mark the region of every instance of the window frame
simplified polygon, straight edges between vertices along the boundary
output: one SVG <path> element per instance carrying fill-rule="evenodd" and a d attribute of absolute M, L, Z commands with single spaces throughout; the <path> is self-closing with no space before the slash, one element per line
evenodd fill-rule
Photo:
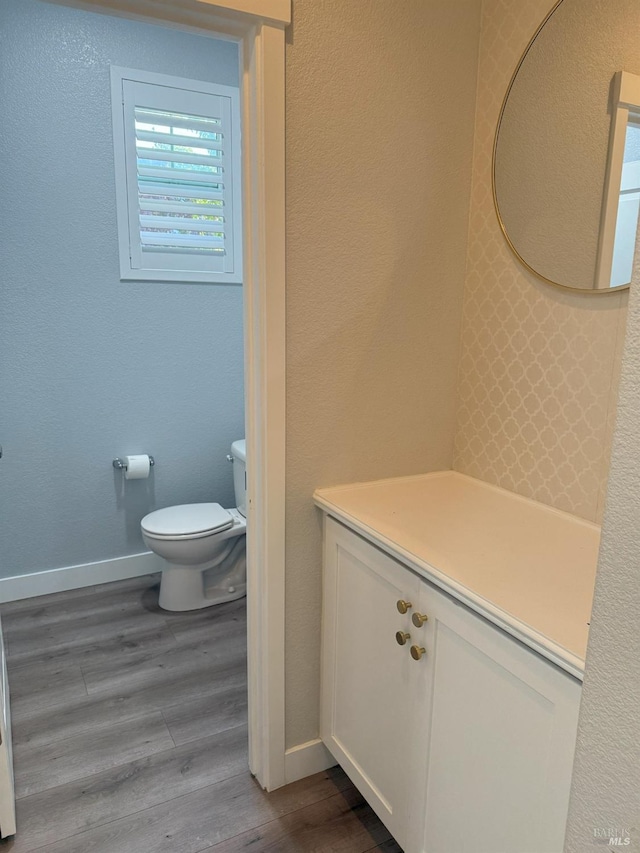
<path fill-rule="evenodd" d="M 241 169 L 242 163 L 240 97 L 239 88 L 221 84 L 112 65 L 110 70 L 114 165 L 118 243 L 121 281 L 149 281 L 183 283 L 242 284 L 243 278 L 242 261 L 242 200 Z M 139 237 L 137 165 L 135 161 L 135 124 L 127 122 L 125 103 L 128 99 L 124 89 L 127 82 L 157 87 L 159 96 L 163 88 L 219 97 L 228 100 L 230 123 L 230 146 L 227 154 L 230 164 L 230 182 L 227 171 L 226 183 L 230 183 L 231 214 L 225 224 L 228 230 L 230 250 L 226 256 L 230 261 L 230 269 L 223 271 L 200 269 L 185 269 L 157 268 L 144 266 L 145 254 L 135 242 Z M 139 257 L 141 266 L 133 266 Z M 165 257 L 175 259 L 169 252 Z M 153 253 L 156 259 L 162 253 Z"/>

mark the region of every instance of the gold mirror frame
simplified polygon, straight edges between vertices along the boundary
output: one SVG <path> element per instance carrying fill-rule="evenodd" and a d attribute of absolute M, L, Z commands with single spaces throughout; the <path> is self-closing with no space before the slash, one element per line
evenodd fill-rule
<path fill-rule="evenodd" d="M 506 227 L 501 215 L 497 197 L 496 184 L 496 157 L 499 135 L 506 107 L 511 91 L 521 67 L 541 32 L 558 9 L 563 4 L 565 0 L 557 0 L 536 30 L 526 47 L 512 75 L 502 102 L 495 133 L 492 152 L 491 180 L 492 184 L 492 193 L 494 208 L 500 228 L 507 244 L 514 255 L 525 268 L 538 279 L 548 284 L 566 291 L 585 294 L 596 294 L 604 296 L 629 289 L 630 284 L 619 285 L 615 287 L 605 289 L 595 288 L 581 288 L 562 284 L 546 277 L 536 270 L 522 257 L 509 237 Z"/>

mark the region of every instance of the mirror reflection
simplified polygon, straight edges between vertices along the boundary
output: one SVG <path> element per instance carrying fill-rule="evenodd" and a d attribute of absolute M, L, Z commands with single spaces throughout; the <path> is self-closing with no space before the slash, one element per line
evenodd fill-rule
<path fill-rule="evenodd" d="M 601 236 L 601 256 L 599 260 L 599 280 L 595 285 L 602 288 L 628 285 L 631 280 L 640 205 L 640 115 L 629 115 L 624 132 L 625 140 L 621 168 L 616 171 L 614 159 L 614 145 L 610 146 L 609 159 L 609 166 L 611 173 L 612 190 L 615 194 L 613 212 L 616 218 L 609 223 L 606 193 Z M 607 242 L 611 230 L 613 242 L 610 262 L 607 251 Z"/>
<path fill-rule="evenodd" d="M 640 202 L 640 20 L 640 0 L 560 0 L 530 44 L 512 80 L 500 117 L 493 162 L 494 195 L 501 226 L 512 249 L 525 265 L 543 279 L 565 287 L 601 293 L 629 285 Z"/>

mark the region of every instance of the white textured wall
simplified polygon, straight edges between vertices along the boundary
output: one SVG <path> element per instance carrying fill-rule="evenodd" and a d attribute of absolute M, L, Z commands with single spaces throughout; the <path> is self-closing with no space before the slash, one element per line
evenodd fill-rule
<path fill-rule="evenodd" d="M 288 746 L 317 737 L 318 717 L 321 554 L 320 519 L 310 500 L 315 487 L 451 467 L 455 385 L 468 218 L 480 0 L 406 0 L 401 4 L 363 0 L 296 0 L 287 49 L 287 454 L 286 695 Z"/>
<path fill-rule="evenodd" d="M 584 853 L 594 845 L 594 829 L 630 829 L 631 844 L 620 849 L 640 851 L 640 256 L 638 252 L 630 297 L 628 322 L 607 498 L 580 717 L 565 852 Z"/>

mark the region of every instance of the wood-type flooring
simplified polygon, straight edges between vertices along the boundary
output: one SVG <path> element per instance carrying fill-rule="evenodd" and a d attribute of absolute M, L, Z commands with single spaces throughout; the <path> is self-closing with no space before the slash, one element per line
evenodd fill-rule
<path fill-rule="evenodd" d="M 247 762 L 246 637 L 245 599 L 192 613 L 168 613 L 158 608 L 158 576 L 151 576 L 3 604 L 0 609 L 7 652 L 12 710 L 18 833 L 0 843 L 0 853 L 228 853 L 365 853 L 369 851 L 402 852 L 342 771 L 337 767 L 266 794 L 250 775 Z"/>

